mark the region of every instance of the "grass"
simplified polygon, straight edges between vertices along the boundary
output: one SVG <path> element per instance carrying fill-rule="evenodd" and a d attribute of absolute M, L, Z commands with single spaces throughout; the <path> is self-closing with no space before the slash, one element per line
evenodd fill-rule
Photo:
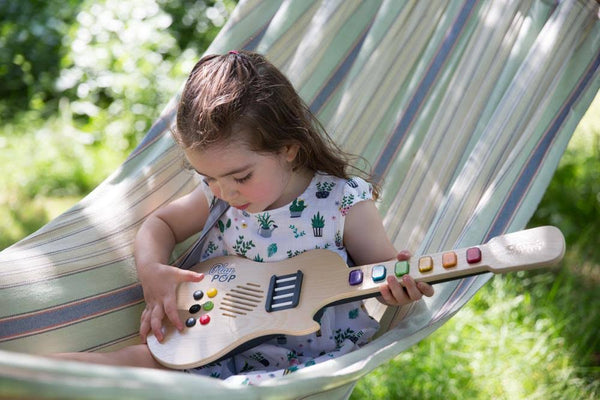
<path fill-rule="evenodd" d="M 358 384 L 352 395 L 353 399 L 548 399 L 596 399 L 600 393 L 597 326 L 600 326 L 600 315 L 595 311 L 600 299 L 597 282 L 589 282 L 567 267 L 569 260 L 554 271 L 539 273 L 516 273 L 492 278 L 459 313 L 428 338 L 365 377 Z"/>

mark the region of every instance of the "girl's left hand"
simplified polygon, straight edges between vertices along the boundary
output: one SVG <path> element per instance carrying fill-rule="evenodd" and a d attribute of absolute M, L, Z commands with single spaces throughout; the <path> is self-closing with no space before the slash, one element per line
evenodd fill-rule
<path fill-rule="evenodd" d="M 434 294 L 434 290 L 432 286 L 424 282 L 417 282 L 409 275 L 404 275 L 402 278 L 402 286 L 395 276 L 387 276 L 387 283 L 381 285 L 380 290 L 381 296 L 377 299 L 383 303 L 390 306 L 399 306 L 408 304 L 414 301 L 420 300 L 424 294 L 424 296 L 430 297 Z M 398 261 L 408 260 L 411 255 L 409 251 L 401 251 L 397 256 Z"/>

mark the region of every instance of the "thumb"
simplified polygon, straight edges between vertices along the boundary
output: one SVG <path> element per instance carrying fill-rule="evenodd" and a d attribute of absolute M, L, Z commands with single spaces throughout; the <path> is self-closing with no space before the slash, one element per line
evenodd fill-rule
<path fill-rule="evenodd" d="M 204 273 L 198 273 L 193 271 L 187 270 L 180 270 L 180 272 L 178 275 L 180 283 L 181 282 L 197 282 L 201 281 L 204 277 Z"/>
<path fill-rule="evenodd" d="M 403 250 L 398 253 L 397 258 L 400 261 L 406 261 L 410 259 L 412 255 L 410 251 L 408 250 Z"/>

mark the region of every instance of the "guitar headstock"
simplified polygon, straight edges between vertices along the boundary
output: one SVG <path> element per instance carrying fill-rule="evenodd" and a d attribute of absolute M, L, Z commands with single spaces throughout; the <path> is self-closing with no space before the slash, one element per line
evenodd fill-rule
<path fill-rule="evenodd" d="M 532 269 L 543 266 L 551 266 L 559 262 L 563 257 L 565 250 L 565 241 L 561 232 L 558 228 L 551 226 L 543 226 L 494 237 L 482 247 L 482 251 L 490 258 L 487 262 L 490 271 L 496 273 L 503 273 L 518 270 L 525 270 Z"/>

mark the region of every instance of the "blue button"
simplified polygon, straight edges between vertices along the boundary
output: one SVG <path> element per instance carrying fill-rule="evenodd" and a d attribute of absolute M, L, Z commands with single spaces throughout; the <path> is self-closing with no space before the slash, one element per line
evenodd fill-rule
<path fill-rule="evenodd" d="M 378 282 L 384 280 L 386 276 L 386 268 L 382 265 L 377 265 L 373 267 L 372 272 L 372 279 L 374 282 Z"/>
<path fill-rule="evenodd" d="M 349 274 L 349 284 L 352 286 L 361 284 L 363 280 L 363 272 L 360 270 L 352 270 Z"/>

